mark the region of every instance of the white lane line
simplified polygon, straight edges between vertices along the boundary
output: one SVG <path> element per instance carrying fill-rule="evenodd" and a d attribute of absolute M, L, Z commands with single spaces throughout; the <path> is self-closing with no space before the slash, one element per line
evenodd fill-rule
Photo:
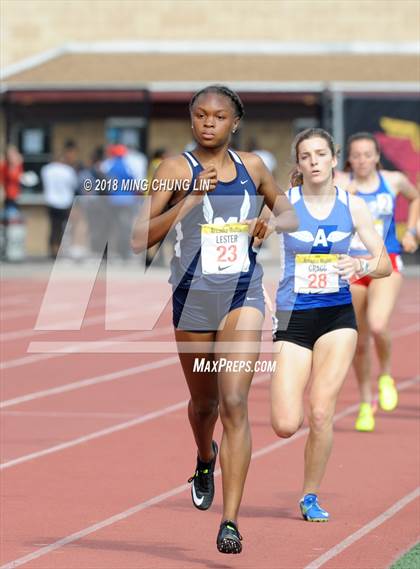
<path fill-rule="evenodd" d="M 3 294 L 1 304 L 4 305 L 10 304 L 13 305 L 21 304 L 23 302 L 29 303 L 33 299 L 38 299 L 44 293 L 41 291 L 38 293 L 19 294 L 15 294 L 7 295 Z"/>
<path fill-rule="evenodd" d="M 85 435 L 61 444 L 28 454 L 1 464 L 0 465 L 0 470 L 4 470 L 11 467 L 51 454 L 73 447 L 122 430 L 144 423 L 181 409 L 187 406 L 189 400 L 185 400 L 172 405 L 150 413 L 145 414 L 131 420 Z"/>
<path fill-rule="evenodd" d="M 59 322 L 55 322 L 52 329 L 46 330 L 37 330 L 33 328 L 8 332 L 0 334 L 0 341 L 4 342 L 19 339 L 30 337 L 37 337 L 40 335 L 56 332 L 69 331 L 80 331 L 80 319 L 70 320 L 72 319 Z M 82 329 L 98 324 L 105 323 L 105 315 L 103 312 L 101 314 L 82 319 Z M 106 314 L 107 323 L 124 319 L 132 316 L 132 312 L 126 310 L 113 313 Z"/>
<path fill-rule="evenodd" d="M 133 419 L 77 438 L 51 447 L 22 456 L 0 464 L 0 471 L 17 465 L 79 445 L 87 442 L 137 425 L 143 423 L 172 412 L 187 405 L 188 400 L 185 400 L 168 407 L 151 412 Z M 357 410 L 360 405 L 356 404 L 347 408 L 336 416 L 334 420 L 338 420 L 345 416 L 350 414 Z M 414 385 L 420 378 L 418 377 L 398 384 L 399 392 L 410 385 Z M 253 381 L 254 385 L 270 379 L 270 374 L 265 374 Z M 309 432 L 309 428 L 305 428 L 298 433 L 294 438 L 303 436 Z M 288 441 L 282 441 L 285 445 Z M 280 443 L 273 443 L 277 445 Z"/>
<path fill-rule="evenodd" d="M 34 307 L 32 306 L 25 309 L 5 311 L 1 310 L 0 317 L 0 321 L 5 322 L 10 320 L 32 315 L 36 316 L 40 312 L 40 307 Z M 397 305 L 396 310 L 409 314 L 415 314 L 419 312 L 419 304 L 406 303 Z M 72 310 L 73 304 L 69 302 L 64 302 L 66 303 L 54 304 L 54 310 L 59 311 Z M 105 305 L 105 297 L 101 300 L 97 300 L 89 302 L 89 307 L 92 308 L 103 306 Z M 115 299 L 116 303 L 119 299 Z M 1 309 L 1 303 L 0 308 Z"/>
<path fill-rule="evenodd" d="M 41 307 L 35 306 L 37 307 L 31 306 L 26 309 L 3 312 L 0 316 L 0 321 L 7 321 L 12 319 L 19 318 L 32 315 L 36 316 L 39 314 Z M 74 306 L 69 302 L 64 303 L 54 303 L 54 312 L 61 312 L 67 310 L 71 311 Z M 89 304 L 89 308 L 94 308 L 98 307 L 105 306 L 105 299 L 90 301 Z"/>
<path fill-rule="evenodd" d="M 416 323 L 411 325 L 409 325 L 399 330 L 397 330 L 391 333 L 391 337 L 393 338 L 397 338 L 416 332 L 420 330 L 420 323 Z"/>
<path fill-rule="evenodd" d="M 60 357 L 71 352 L 70 341 L 69 344 L 68 352 L 37 353 L 6 361 L 0 364 L 0 370 L 5 369 L 11 369 L 17 367 L 28 365 L 53 358 Z M 391 333 L 391 336 L 395 338 L 420 330 L 420 324 L 414 324 Z M 129 339 L 131 336 L 121 336 L 114 339 L 117 340 L 122 340 Z M 77 352 L 79 344 L 75 344 L 72 351 Z M 159 345 L 159 351 L 163 348 Z"/>
<path fill-rule="evenodd" d="M 407 304 L 397 308 L 397 310 L 400 312 L 409 313 L 415 315 L 419 313 L 419 305 L 417 304 Z"/>
<path fill-rule="evenodd" d="M 87 381 L 86 386 L 93 385 L 92 380 L 98 378 L 97 384 L 103 381 L 111 381 L 107 378 L 109 373 L 105 375 L 95 376 L 89 379 L 67 384 L 49 389 L 45 389 L 10 399 L 7 400 L 0 403 L 0 409 L 17 405 L 52 395 L 56 395 L 68 391 L 85 387 L 84 381 Z M 410 334 L 413 330 L 413 326 L 408 326 L 392 333 L 393 338 Z M 36 354 L 32 357 L 38 356 L 44 359 L 51 357 L 65 355 L 63 354 Z M 162 335 L 170 332 L 174 329 L 170 326 L 169 326 L 160 330 Z M 130 334 L 126 336 L 118 336 L 113 340 L 121 340 L 128 339 L 134 335 Z M 147 337 L 152 337 L 153 333 L 159 331 L 159 329 L 155 329 Z M 130 367 L 128 370 L 124 370 L 121 372 L 114 372 L 117 373 L 124 373 L 128 371 L 130 376 Z M 110 379 L 118 379 L 119 375 L 110 374 L 114 377 Z M 3 367 L 0 363 L 0 369 Z M 77 387 L 72 388 L 72 385 Z M 416 326 L 419 327 L 418 323 Z"/>
<path fill-rule="evenodd" d="M 420 487 L 417 488 L 402 498 L 385 511 L 370 522 L 362 527 L 306 566 L 305 569 L 317 569 L 359 540 L 392 517 L 402 509 L 420 496 Z"/>
<path fill-rule="evenodd" d="M 29 307 L 31 308 L 29 308 L 25 310 L 12 310 L 6 311 L 2 310 L 0 317 L 0 321 L 5 322 L 17 318 L 19 318 L 36 314 L 37 308 Z"/>
<path fill-rule="evenodd" d="M 72 418 L 84 418 L 88 419 L 105 418 L 125 418 L 127 419 L 136 417 L 135 413 L 87 412 L 73 412 L 51 411 L 47 412 L 43 411 L 1 411 L 1 415 L 5 417 L 19 417 L 26 418 L 30 417 L 49 418 L 61 418 L 65 419 Z"/>
<path fill-rule="evenodd" d="M 138 504 L 131 508 L 70 535 L 23 557 L 17 559 L 1 566 L 0 569 L 13 569 L 29 562 L 85 537 L 90 534 L 112 525 L 148 508 L 158 504 L 183 492 L 191 486 L 187 483 L 170 490 L 151 499 Z"/>
<path fill-rule="evenodd" d="M 40 298 L 41 302 L 40 306 L 32 306 L 19 310 L 1 311 L 0 320 L 6 322 L 10 319 L 20 318 L 26 316 L 38 316 L 42 305 L 42 298 Z M 109 309 L 116 309 L 120 304 L 120 298 L 114 295 L 109 297 L 103 296 L 94 300 L 90 300 L 88 304 L 88 308 L 95 308 L 108 306 Z M 72 309 L 74 309 L 74 302 L 54 303 L 54 312 L 61 312 L 67 310 L 71 313 Z"/>
<path fill-rule="evenodd" d="M 171 357 L 159 360 L 117 371 L 105 374 L 93 376 L 93 377 L 69 383 L 52 388 L 31 393 L 7 400 L 0 403 L 0 409 L 8 408 L 12 406 L 46 397 L 76 390 L 98 384 L 115 380 L 133 375 L 144 373 L 156 369 L 176 364 L 180 359 L 176 356 Z"/>
<path fill-rule="evenodd" d="M 66 545 L 82 539 L 88 535 L 126 519 L 148 508 L 158 504 L 185 491 L 190 488 L 189 484 L 183 484 L 143 502 L 140 503 L 126 510 L 63 538 L 22 557 L 14 560 L 0 567 L 0 569 L 13 569 L 52 552 Z M 285 439 L 266 446 L 252 453 L 251 460 L 254 460 L 266 455 L 303 437 L 308 433 L 309 429 L 305 428 L 289 439 Z M 352 405 L 336 415 L 334 422 L 335 422 L 357 410 L 358 405 Z M 405 389 L 416 383 L 419 379 L 418 377 L 399 384 L 400 390 Z M 221 473 L 220 469 L 216 469 L 214 474 L 217 478 Z M 263 378 L 259 378 L 258 383 L 265 380 Z"/>
<path fill-rule="evenodd" d="M 5 369 L 9 369 L 21 366 L 28 365 L 53 358 L 61 357 L 73 353 L 77 353 L 79 344 L 74 343 L 72 350 L 69 341 L 69 348 L 67 352 L 47 353 L 37 353 L 6 361 L 0 364 L 0 370 Z M 147 339 L 160 334 L 165 335 L 173 331 L 173 326 L 169 326 L 164 328 L 157 328 L 153 330 L 139 331 L 114 337 L 109 340 L 98 341 L 100 345 L 101 342 L 111 343 L 118 341 L 130 340 L 138 336 L 137 339 Z"/>
<path fill-rule="evenodd" d="M 113 433 L 147 422 L 178 410 L 187 406 L 189 400 L 185 400 L 174 404 L 140 416 L 135 418 L 89 434 L 71 440 L 51 447 L 22 456 L 0 464 L 0 470 L 4 470 L 11 467 L 57 452 L 64 450 Z M 269 374 L 263 374 L 252 383 L 257 384 L 269 379 Z M 155 362 L 156 366 L 159 362 Z"/>
<path fill-rule="evenodd" d="M 0 369 L 10 369 L 21 366 L 28 365 L 42 361 L 60 356 L 67 355 L 62 353 L 58 354 L 51 353 L 49 354 L 34 354 L 29 356 L 25 356 L 6 361 L 0 364 Z"/>
<path fill-rule="evenodd" d="M 174 339 L 168 342 L 160 341 L 146 343 L 135 341 L 109 342 L 103 341 L 99 342 L 93 341 L 32 341 L 27 348 L 27 352 L 56 353 L 111 353 L 120 354 L 131 353 L 135 354 L 144 353 L 172 353 L 176 354 L 179 350 L 177 344 Z M 392 338 L 398 338 L 420 330 L 420 324 L 416 323 L 406 327 L 391 334 Z M 259 353 L 272 354 L 273 348 L 273 343 L 271 337 L 269 340 L 255 343 L 255 348 Z M 223 352 L 229 350 L 230 344 L 218 343 L 219 350 Z M 209 350 L 207 342 L 200 347 L 195 346 L 194 350 L 202 352 Z M 248 351 L 248 347 L 243 349 Z"/>

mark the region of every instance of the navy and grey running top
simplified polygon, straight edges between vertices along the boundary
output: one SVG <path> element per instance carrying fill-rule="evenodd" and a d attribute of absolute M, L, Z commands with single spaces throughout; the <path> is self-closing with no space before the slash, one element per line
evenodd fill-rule
<path fill-rule="evenodd" d="M 170 283 L 175 287 L 212 291 L 234 291 L 238 289 L 246 289 L 262 281 L 262 268 L 256 261 L 256 253 L 252 247 L 252 241 L 248 234 L 248 226 L 240 222 L 244 220 L 255 219 L 259 214 L 263 205 L 263 197 L 258 195 L 254 182 L 240 158 L 234 151 L 228 150 L 236 169 L 236 177 L 230 182 L 218 182 L 214 191 L 207 193 L 202 202 L 192 210 L 175 226 L 176 240 L 171 267 Z M 192 169 L 192 178 L 189 192 L 193 189 L 196 178 L 204 168 L 192 154 L 185 151 L 184 156 Z"/>
<path fill-rule="evenodd" d="M 351 303 L 351 296 L 348 282 L 342 279 L 337 275 L 333 266 L 337 262 L 339 254 L 348 254 L 351 239 L 354 232 L 354 226 L 349 207 L 349 194 L 341 188 L 336 188 L 336 196 L 334 205 L 328 216 L 321 220 L 312 216 L 306 207 L 301 186 L 290 188 L 286 194 L 290 202 L 294 207 L 299 220 L 299 226 L 297 231 L 280 235 L 280 241 L 282 249 L 283 274 L 280 280 L 276 298 L 277 310 L 300 310 L 339 305 Z"/>

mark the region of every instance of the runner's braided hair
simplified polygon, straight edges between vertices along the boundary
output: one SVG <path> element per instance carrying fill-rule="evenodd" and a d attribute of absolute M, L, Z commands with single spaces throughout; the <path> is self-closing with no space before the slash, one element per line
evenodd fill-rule
<path fill-rule="evenodd" d="M 198 97 L 204 94 L 210 93 L 214 93 L 225 96 L 231 100 L 234 107 L 235 116 L 241 119 L 245 113 L 243 104 L 238 94 L 234 91 L 223 85 L 215 84 L 206 87 L 200 90 L 193 95 L 190 102 L 189 107 L 190 111 L 191 111 Z"/>

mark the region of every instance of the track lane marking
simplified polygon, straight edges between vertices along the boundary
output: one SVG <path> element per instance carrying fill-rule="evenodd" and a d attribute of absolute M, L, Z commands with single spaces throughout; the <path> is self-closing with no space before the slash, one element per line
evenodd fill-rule
<path fill-rule="evenodd" d="M 417 488 L 402 498 L 381 514 L 355 532 L 327 551 L 322 555 L 307 565 L 304 569 L 319 569 L 323 565 L 369 533 L 376 528 L 381 525 L 392 517 L 402 509 L 416 499 L 420 497 L 420 487 Z"/>
<path fill-rule="evenodd" d="M 8 408 L 13 406 L 51 396 L 73 391 L 90 386 L 112 381 L 153 370 L 179 363 L 179 359 L 176 355 L 171 357 L 150 362 L 118 371 L 98 375 L 85 379 L 69 383 L 48 389 L 30 393 L 7 400 L 0 403 L 0 409 Z"/>
<path fill-rule="evenodd" d="M 0 464 L 0 470 L 4 470 L 18 465 L 24 463 L 85 443 L 146 422 L 173 412 L 187 406 L 188 399 L 146 414 L 143 414 L 131 420 L 117 424 L 59 444 L 15 458 Z M 358 403 L 346 408 L 343 412 L 337 414 L 336 420 L 348 415 L 360 408 Z M 414 385 L 420 378 L 418 377 L 398 384 L 399 391 L 403 390 L 409 385 Z M 253 381 L 253 386 L 269 379 L 270 374 L 264 374 Z M 306 428 L 293 437 L 293 440 L 300 436 L 310 431 Z M 274 448 L 277 448 L 278 443 L 274 443 Z M 159 363 L 155 361 L 155 366 Z"/>
<path fill-rule="evenodd" d="M 126 519 L 148 508 L 158 504 L 181 493 L 190 488 L 190 484 L 183 484 L 150 499 L 140 503 L 126 510 L 80 530 L 22 557 L 16 559 L 1 566 L 0 569 L 14 569 L 29 562 L 85 537 L 88 535 Z M 306 435 L 310 430 L 306 427 L 291 437 L 266 446 L 252 453 L 251 460 L 254 460 L 271 452 L 292 443 Z M 345 409 L 336 415 L 333 422 L 336 422 L 352 413 L 358 409 L 358 403 Z M 400 391 L 414 385 L 420 380 L 419 376 L 399 384 Z M 218 468 L 214 474 L 216 478 L 222 473 Z"/>
<path fill-rule="evenodd" d="M 106 376 L 100 375 L 89 379 L 67 384 L 56 388 L 52 388 L 31 393 L 0 402 L 0 409 L 9 407 L 30 401 L 72 390 L 77 388 L 81 388 L 85 386 L 82 382 L 86 381 L 90 381 L 96 377 L 101 378 Z M 395 338 L 410 334 L 420 329 L 420 324 L 413 325 L 410 325 L 391 333 L 391 337 Z M 146 332 L 148 338 L 153 336 L 155 332 L 163 335 L 170 333 L 173 329 L 172 325 L 164 328 Z M 59 354 L 36 354 L 28 357 L 39 357 L 39 359 L 47 359 L 51 357 L 59 357 L 67 354 L 57 353 Z M 117 336 L 112 340 L 118 341 L 130 338 L 141 332 L 121 336 Z M 0 369 L 6 366 L 8 362 L 4 362 L 4 364 L 0 364 Z M 73 385 L 74 386 L 78 385 L 80 387 L 69 388 Z M 98 383 L 108 380 L 99 380 Z M 87 383 L 86 386 L 92 385 L 92 383 Z M 10 360 L 10 363 L 17 360 Z M 129 368 L 127 371 L 135 368 Z M 118 379 L 117 375 L 114 379 Z"/>
<path fill-rule="evenodd" d="M 46 353 L 37 353 L 6 361 L 0 364 L 0 369 L 9 369 L 21 366 L 28 365 L 49 359 L 65 356 L 77 352 L 77 343 L 74 343 L 74 347 L 73 351 L 69 348 L 68 352 Z M 146 340 L 149 338 L 159 334 L 166 335 L 173 331 L 173 326 L 169 326 L 162 328 L 157 328 L 153 330 L 137 331 L 122 335 L 116 336 L 107 340 L 103 340 L 103 342 L 108 342 L 110 343 L 120 341 L 129 340 L 134 337 L 143 334 Z M 102 342 L 101 340 L 98 340 L 98 344 Z"/>

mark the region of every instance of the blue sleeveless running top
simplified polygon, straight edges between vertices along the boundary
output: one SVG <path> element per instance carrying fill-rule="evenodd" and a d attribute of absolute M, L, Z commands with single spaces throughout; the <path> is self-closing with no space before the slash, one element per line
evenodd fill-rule
<path fill-rule="evenodd" d="M 169 282 L 175 287 L 212 291 L 228 291 L 243 290 L 260 283 L 262 279 L 262 268 L 256 261 L 256 253 L 252 247 L 252 241 L 248 234 L 248 226 L 238 223 L 243 220 L 257 218 L 263 206 L 263 197 L 258 195 L 255 185 L 239 156 L 230 149 L 229 154 L 236 168 L 236 177 L 230 182 L 218 182 L 214 191 L 206 194 L 202 202 L 192 210 L 175 226 L 176 240 L 171 267 L 171 276 Z M 184 156 L 192 169 L 192 178 L 189 191 L 193 189 L 196 178 L 203 168 L 193 154 L 185 151 Z"/>
<path fill-rule="evenodd" d="M 401 251 L 401 246 L 396 236 L 395 217 L 395 209 L 396 195 L 389 186 L 382 175 L 378 171 L 379 181 L 379 186 L 374 192 L 368 193 L 357 191 L 356 195 L 360 196 L 367 204 L 373 218 L 376 229 L 384 241 L 387 252 L 399 254 Z M 356 256 L 365 256 L 369 254 L 366 248 L 356 233 L 351 243 L 351 255 Z"/>
<path fill-rule="evenodd" d="M 340 278 L 334 271 L 333 265 L 337 262 L 339 254 L 348 254 L 351 239 L 354 232 L 354 226 L 349 207 L 349 195 L 344 189 L 336 188 L 335 202 L 331 211 L 327 217 L 321 220 L 313 217 L 306 207 L 301 186 L 290 188 L 286 194 L 290 202 L 294 207 L 300 224 L 297 231 L 280 235 L 282 254 L 283 275 L 280 280 L 276 298 L 277 310 L 301 310 L 342 305 L 351 303 L 351 294 L 349 288 L 349 283 Z"/>

